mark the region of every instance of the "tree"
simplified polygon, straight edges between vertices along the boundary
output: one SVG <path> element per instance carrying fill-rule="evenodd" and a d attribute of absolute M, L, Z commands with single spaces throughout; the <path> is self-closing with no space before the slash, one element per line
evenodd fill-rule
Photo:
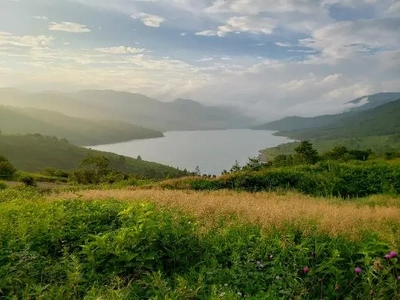
<path fill-rule="evenodd" d="M 198 176 L 202 175 L 201 174 L 201 172 L 199 166 L 196 166 L 195 170 L 195 174 Z"/>
<path fill-rule="evenodd" d="M 251 157 L 253 158 L 249 158 L 249 161 L 243 169 L 251 171 L 258 171 L 262 168 L 263 164 L 258 157 Z"/>
<path fill-rule="evenodd" d="M 241 168 L 237 160 L 236 160 L 234 165 L 232 167 L 230 171 L 230 172 L 235 173 L 233 172 L 238 172 L 242 169 Z"/>
<path fill-rule="evenodd" d="M 137 158 L 138 161 L 142 161 L 142 158 L 139 154 Z"/>
<path fill-rule="evenodd" d="M 8 180 L 12 179 L 16 171 L 16 170 L 13 165 L 9 162 L 7 158 L 1 155 L 0 156 L 0 179 L 4 180 Z"/>
<path fill-rule="evenodd" d="M 111 171 L 110 167 L 110 160 L 108 157 L 100 155 L 92 155 L 94 156 L 89 156 L 83 160 L 80 165 L 80 169 L 70 174 L 70 180 L 74 181 L 80 184 L 97 184 L 101 182 Z"/>
<path fill-rule="evenodd" d="M 105 174 L 109 170 L 110 160 L 108 157 L 100 155 L 92 155 L 94 156 L 89 156 L 82 161 L 80 165 L 81 168 L 88 169 L 93 171 L 97 174 Z"/>
<path fill-rule="evenodd" d="M 294 157 L 296 162 L 303 164 L 314 164 L 318 162 L 319 158 L 317 150 L 314 149 L 312 144 L 308 141 L 304 140 L 306 141 L 301 141 L 300 145 L 294 149 L 296 153 Z"/>

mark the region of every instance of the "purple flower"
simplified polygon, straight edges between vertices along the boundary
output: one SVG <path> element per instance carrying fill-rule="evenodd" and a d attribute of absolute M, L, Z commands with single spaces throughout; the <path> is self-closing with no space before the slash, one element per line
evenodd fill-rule
<path fill-rule="evenodd" d="M 384 259 L 388 259 L 388 260 L 392 258 L 390 254 L 386 254 L 384 257 L 386 258 Z"/>
<path fill-rule="evenodd" d="M 363 271 L 362 270 L 360 267 L 356 267 L 355 269 L 355 273 L 358 274 L 359 274 Z"/>
<path fill-rule="evenodd" d="M 396 251 L 392 251 L 389 253 L 390 257 L 390 258 L 394 258 L 397 257 L 397 252 Z"/>
<path fill-rule="evenodd" d="M 400 275 L 398 277 L 397 275 L 397 280 L 400 284 Z"/>
<path fill-rule="evenodd" d="M 308 268 L 307 266 L 303 268 L 303 272 L 306 274 L 309 273 L 310 270 L 309 267 Z"/>

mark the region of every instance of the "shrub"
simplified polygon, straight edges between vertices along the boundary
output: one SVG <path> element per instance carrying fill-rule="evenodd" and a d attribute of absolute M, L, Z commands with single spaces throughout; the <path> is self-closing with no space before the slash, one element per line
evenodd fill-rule
<path fill-rule="evenodd" d="M 34 176 L 33 176 L 29 174 L 24 174 L 20 176 L 19 181 L 23 183 L 24 183 L 25 186 L 33 187 L 37 186 L 36 180 L 35 180 Z"/>
<path fill-rule="evenodd" d="M 1 155 L 0 156 L 0 179 L 5 180 L 11 180 L 13 177 L 16 171 L 16 170 L 12 164 L 8 161 L 8 159 Z"/>
<path fill-rule="evenodd" d="M 5 182 L 1 181 L 0 182 L 0 190 L 3 190 L 7 188 L 7 184 Z"/>

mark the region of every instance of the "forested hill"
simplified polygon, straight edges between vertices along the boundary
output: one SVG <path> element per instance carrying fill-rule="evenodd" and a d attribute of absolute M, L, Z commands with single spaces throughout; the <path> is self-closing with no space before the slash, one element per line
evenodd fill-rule
<path fill-rule="evenodd" d="M 92 145 L 121 142 L 136 139 L 163 137 L 163 133 L 127 123 L 115 121 L 86 120 L 67 116 L 58 112 L 53 111 L 28 108 L 20 108 L 0 106 L 0 130 L 5 134 L 30 134 L 38 133 L 47 136 L 55 136 L 59 138 L 65 138 L 75 145 Z"/>
<path fill-rule="evenodd" d="M 360 112 L 375 108 L 400 98 L 400 93 L 379 93 L 359 98 L 358 98 L 347 103 L 347 107 L 352 104 L 354 106 L 347 111 L 339 114 L 318 116 L 314 117 L 301 117 L 297 116 L 287 117 L 276 121 L 270 122 L 254 127 L 254 129 L 261 130 L 287 131 L 302 130 L 304 129 L 319 128 L 332 125 L 339 123 L 343 120 L 350 118 Z"/>
<path fill-rule="evenodd" d="M 176 177 L 185 175 L 185 173 L 175 168 L 156 163 L 126 157 L 110 153 L 97 151 L 76 146 L 69 143 L 65 140 L 60 140 L 54 137 L 46 137 L 39 135 L 8 135 L 0 134 L 0 154 L 9 159 L 12 164 L 19 170 L 33 172 L 42 171 L 47 168 L 53 168 L 68 171 L 77 170 L 82 160 L 89 156 L 96 155 L 104 155 L 110 158 L 111 162 L 110 166 L 118 171 L 129 173 L 150 178 L 161 179 L 168 177 Z"/>
<path fill-rule="evenodd" d="M 290 131 L 291 132 L 281 132 L 280 134 L 297 139 L 332 139 L 357 137 L 357 138 L 369 136 L 383 136 L 387 135 L 400 134 L 400 99 L 369 110 L 357 112 L 357 113 L 350 115 L 330 125 L 314 129 Z"/>

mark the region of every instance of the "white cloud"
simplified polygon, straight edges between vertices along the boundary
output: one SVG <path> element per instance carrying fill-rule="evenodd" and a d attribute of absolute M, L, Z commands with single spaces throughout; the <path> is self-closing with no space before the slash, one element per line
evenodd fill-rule
<path fill-rule="evenodd" d="M 39 36 L 27 35 L 20 36 L 7 32 L 0 32 L 0 46 L 6 46 L 29 47 L 31 48 L 36 47 L 44 47 L 49 46 L 53 42 L 54 38 L 50 36 L 38 35 Z"/>
<path fill-rule="evenodd" d="M 92 31 L 84 25 L 76 23 L 68 22 L 63 22 L 59 23 L 55 22 L 51 22 L 49 25 L 49 30 L 54 31 L 62 31 L 72 33 L 87 33 Z"/>
<path fill-rule="evenodd" d="M 400 47 L 400 36 L 397 29 L 400 28 L 400 18 L 393 18 L 391 19 L 363 20 L 340 22 L 326 26 L 312 32 L 311 37 L 300 40 L 300 45 L 322 51 L 323 54 L 330 57 L 344 57 L 353 56 L 357 53 L 362 52 L 368 52 L 372 50 L 395 49 Z"/>
<path fill-rule="evenodd" d="M 136 48 L 121 46 L 116 46 L 118 47 L 99 48 L 94 49 L 100 52 L 114 54 L 128 54 L 141 53 L 145 51 L 145 49 L 141 48 Z"/>
<path fill-rule="evenodd" d="M 218 33 L 216 31 L 212 30 L 203 30 L 205 31 L 196 32 L 195 35 L 202 36 L 216 36 Z"/>
<path fill-rule="evenodd" d="M 47 21 L 49 19 L 47 17 L 43 16 L 33 16 L 33 18 L 39 20 L 43 20 Z"/>
<path fill-rule="evenodd" d="M 208 30 L 202 31 L 195 33 L 196 35 L 209 36 L 217 36 L 222 37 L 230 33 L 241 33 L 245 32 L 255 34 L 271 34 L 276 26 L 277 22 L 276 20 L 268 18 L 258 18 L 246 16 L 239 17 L 233 17 L 228 19 L 224 25 L 219 26 L 217 30 Z"/>
<path fill-rule="evenodd" d="M 276 42 L 275 41 L 275 45 L 279 46 L 280 47 L 292 47 L 294 46 L 290 43 Z"/>
<path fill-rule="evenodd" d="M 144 25 L 145 25 L 149 27 L 154 27 L 156 28 L 161 26 L 161 25 L 165 20 L 164 18 L 159 16 L 145 13 L 140 13 L 130 16 L 134 19 L 140 19 Z"/>

